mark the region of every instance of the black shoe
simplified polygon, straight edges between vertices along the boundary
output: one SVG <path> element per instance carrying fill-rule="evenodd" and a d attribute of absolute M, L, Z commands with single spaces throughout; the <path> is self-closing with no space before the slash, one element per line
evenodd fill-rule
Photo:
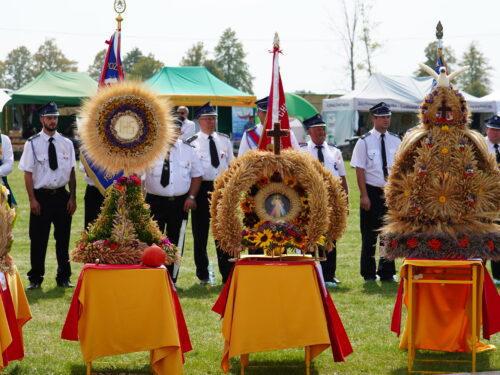
<path fill-rule="evenodd" d="M 393 283 L 397 283 L 397 282 L 394 277 L 389 277 L 391 278 L 383 278 L 379 279 L 382 281 L 380 282 Z"/>
<path fill-rule="evenodd" d="M 30 282 L 29 286 L 27 288 L 28 290 L 32 290 L 41 288 L 41 283 L 34 282 Z"/>
<path fill-rule="evenodd" d="M 364 281 L 366 283 L 375 283 L 376 281 L 376 279 L 374 278 L 365 278 Z"/>
<path fill-rule="evenodd" d="M 333 278 L 333 282 L 337 284 L 341 284 L 341 281 L 339 280 L 335 277 Z"/>
<path fill-rule="evenodd" d="M 209 279 L 202 279 L 204 280 L 200 280 L 199 285 L 205 285 L 209 284 Z"/>
<path fill-rule="evenodd" d="M 58 282 L 57 281 L 57 286 L 60 287 L 68 288 L 72 288 L 75 286 L 69 282 L 71 281 L 66 280 L 68 281 Z"/>

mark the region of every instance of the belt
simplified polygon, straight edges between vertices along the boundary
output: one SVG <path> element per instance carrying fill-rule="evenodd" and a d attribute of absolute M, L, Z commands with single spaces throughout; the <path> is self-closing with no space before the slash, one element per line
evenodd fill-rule
<path fill-rule="evenodd" d="M 161 196 L 149 193 L 146 194 L 149 196 L 151 196 L 151 198 L 161 199 L 170 201 L 174 201 L 180 199 L 182 199 L 186 197 L 186 194 L 177 196 Z"/>
<path fill-rule="evenodd" d="M 58 187 L 60 188 L 50 189 L 45 188 L 35 189 L 36 192 L 50 195 L 54 195 L 58 193 L 59 192 L 65 191 L 65 187 Z"/>

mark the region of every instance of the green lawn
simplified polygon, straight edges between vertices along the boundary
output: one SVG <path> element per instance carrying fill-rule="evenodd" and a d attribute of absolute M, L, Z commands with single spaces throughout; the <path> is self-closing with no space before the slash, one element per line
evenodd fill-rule
<path fill-rule="evenodd" d="M 398 285 L 376 284 L 365 285 L 359 274 L 360 239 L 358 206 L 359 196 L 353 171 L 349 169 L 350 203 L 351 207 L 347 231 L 338 244 L 338 266 L 337 277 L 343 281 L 342 287 L 332 291 L 331 294 L 351 341 L 354 350 L 345 363 L 334 363 L 329 349 L 312 361 L 311 374 L 406 374 L 406 352 L 398 350 L 398 340 L 390 330 L 390 319 Z M 55 278 L 56 265 L 54 243 L 51 238 L 46 261 L 46 278 L 41 290 L 27 292 L 33 316 L 24 328 L 25 360 L 12 362 L 0 374 L 86 374 L 78 343 L 59 339 L 73 291 L 56 287 Z M 178 291 L 194 349 L 186 355 L 185 374 L 221 374 L 220 363 L 223 344 L 220 331 L 221 323 L 218 315 L 212 312 L 211 308 L 221 290 L 221 286 L 208 288 L 197 285 L 192 252 L 192 238 L 189 229 L 185 253 L 178 282 Z M 12 253 L 26 286 L 28 282 L 26 274 L 29 269 L 29 240 L 28 231 L 29 209 L 22 173 L 16 169 L 9 178 L 19 204 L 14 243 Z M 304 374 L 303 359 L 303 348 L 253 354 L 250 363 L 261 367 L 248 368 L 246 374 Z M 113 357 L 107 357 L 93 362 L 95 374 L 150 374 L 149 353 L 144 352 Z M 73 220 L 71 244 L 75 243 L 83 226 L 83 193 L 85 185 L 79 172 L 78 208 Z M 500 355 L 495 352 L 478 354 L 478 371 L 500 370 Z M 466 371 L 470 368 L 460 364 L 451 364 L 445 369 L 452 373 Z M 76 283 L 82 264 L 74 264 L 72 281 Z M 239 361 L 235 358 L 231 362 L 231 373 L 239 374 Z M 496 334 L 490 342 L 500 348 L 500 334 Z M 210 260 L 216 264 L 215 250 L 211 241 Z M 446 354 L 447 358 L 465 357 L 462 355 Z M 442 358 L 440 353 L 432 353 L 433 357 Z M 221 275 L 217 275 L 219 284 Z"/>

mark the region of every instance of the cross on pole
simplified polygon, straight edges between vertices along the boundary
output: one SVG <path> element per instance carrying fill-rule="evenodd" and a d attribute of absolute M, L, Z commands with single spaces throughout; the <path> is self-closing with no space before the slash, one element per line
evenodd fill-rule
<path fill-rule="evenodd" d="M 447 113 L 452 111 L 452 109 L 446 105 L 446 101 L 444 99 L 441 106 L 437 109 L 440 111 L 440 115 L 439 117 L 443 119 L 447 119 L 446 113 L 447 115 Z"/>
<path fill-rule="evenodd" d="M 281 129 L 279 120 L 278 122 L 273 122 L 273 129 L 271 130 L 266 130 L 266 133 L 268 136 L 273 138 L 274 146 L 274 152 L 277 156 L 278 155 L 280 154 L 281 144 L 281 138 L 286 136 L 289 134 L 289 130 L 283 129 Z"/>

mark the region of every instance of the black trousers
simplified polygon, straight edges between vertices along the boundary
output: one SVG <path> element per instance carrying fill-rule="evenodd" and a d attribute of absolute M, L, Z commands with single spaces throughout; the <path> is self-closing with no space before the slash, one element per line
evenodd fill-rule
<path fill-rule="evenodd" d="M 86 188 L 84 198 L 84 208 L 85 214 L 84 212 L 85 229 L 87 229 L 88 225 L 97 219 L 97 218 L 100 213 L 101 207 L 104 201 L 104 197 L 96 186 L 87 185 Z"/>
<path fill-rule="evenodd" d="M 333 250 L 326 254 L 326 260 L 320 262 L 323 278 L 325 282 L 333 282 L 336 275 L 336 260 L 337 256 L 336 241 L 333 241 Z"/>
<path fill-rule="evenodd" d="M 180 231 L 183 219 L 187 217 L 187 213 L 185 213 L 183 208 L 186 195 L 174 197 L 165 197 L 147 193 L 145 201 L 150 205 L 152 218 L 157 221 L 160 231 L 166 234 L 170 241 L 176 245 L 178 245 L 180 236 Z M 173 277 L 173 264 L 167 267 L 171 276 Z M 172 281 L 176 282 L 176 278 Z"/>
<path fill-rule="evenodd" d="M 69 199 L 69 193 L 63 188 L 48 192 L 44 190 L 35 190 L 35 196 L 40 205 L 41 211 L 41 215 L 30 214 L 29 230 L 30 240 L 30 253 L 31 269 L 28 273 L 29 282 L 39 283 L 43 282 L 45 270 L 45 260 L 47 247 L 51 224 L 54 224 L 54 236 L 56 244 L 56 254 L 58 266 L 57 270 L 56 281 L 61 283 L 69 280 L 71 273 L 68 251 L 69 245 L 72 217 L 67 211 L 67 203 Z"/>
<path fill-rule="evenodd" d="M 379 258 L 378 270 L 376 270 L 375 252 L 377 240 L 379 236 L 379 230 L 383 225 L 383 218 L 387 211 L 382 188 L 372 186 L 366 185 L 368 196 L 371 202 L 371 206 L 369 212 L 360 208 L 360 227 L 362 238 L 362 244 L 360 264 L 360 270 L 361 276 L 365 279 L 375 279 L 377 273 L 382 280 L 392 278 L 396 272 L 394 261 L 389 261 L 383 258 Z"/>
<path fill-rule="evenodd" d="M 210 220 L 209 201 L 209 193 L 213 191 L 213 181 L 203 181 L 196 199 L 197 209 L 192 211 L 191 218 L 192 228 L 194 243 L 194 257 L 196 268 L 196 275 L 201 280 L 206 280 L 209 278 L 208 267 L 209 262 L 207 252 L 207 246 Z M 216 241 L 216 247 L 218 262 L 218 267 L 224 284 L 227 280 L 234 263 L 229 262 L 231 256 L 218 247 Z"/>
<path fill-rule="evenodd" d="M 497 280 L 500 280 L 500 261 L 491 261 L 491 265 L 492 277 Z"/>

